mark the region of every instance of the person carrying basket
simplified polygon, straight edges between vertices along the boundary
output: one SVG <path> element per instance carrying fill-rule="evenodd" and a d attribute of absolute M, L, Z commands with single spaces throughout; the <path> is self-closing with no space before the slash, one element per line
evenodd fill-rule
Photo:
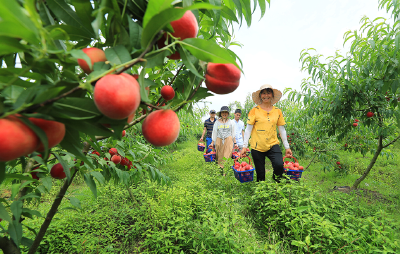
<path fill-rule="evenodd" d="M 214 125 L 212 136 L 212 141 L 209 147 L 211 147 L 215 144 L 216 155 L 216 159 L 221 170 L 224 166 L 223 163 L 223 158 L 231 158 L 232 154 L 232 147 L 234 146 L 236 150 L 238 147 L 236 143 L 235 134 L 235 128 L 233 122 L 228 118 L 229 114 L 229 109 L 227 106 L 223 106 L 218 114 L 217 114 L 219 118 Z"/>
<path fill-rule="evenodd" d="M 210 113 L 210 118 L 204 121 L 204 129 L 201 137 L 199 141 L 203 142 L 203 138 L 206 133 L 206 147 L 208 148 L 212 141 L 212 137 L 211 137 L 214 125 L 216 120 L 215 115 L 216 117 L 216 111 L 214 110 L 210 110 L 209 115 Z M 212 151 L 211 149 L 206 149 L 206 153 L 208 153 Z"/>
<path fill-rule="evenodd" d="M 283 144 L 286 150 L 285 155 L 287 157 L 292 157 L 292 152 L 287 141 L 287 135 L 284 126 L 286 124 L 281 110 L 273 105 L 279 101 L 282 96 L 282 92 L 277 89 L 273 89 L 271 85 L 262 85 L 258 91 L 252 93 L 252 99 L 257 105 L 248 113 L 247 127 L 244 136 L 244 144 L 241 153 L 245 155 L 250 136 L 251 134 L 251 153 L 257 175 L 257 181 L 265 181 L 265 157 L 269 158 L 273 167 L 273 179 L 277 182 L 279 182 L 284 172 L 283 161 L 283 157 L 279 145 L 276 128 L 278 128 Z"/>

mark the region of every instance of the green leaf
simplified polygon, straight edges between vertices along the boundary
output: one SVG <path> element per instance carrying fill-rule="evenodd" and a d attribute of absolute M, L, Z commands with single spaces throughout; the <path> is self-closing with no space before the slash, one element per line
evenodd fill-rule
<path fill-rule="evenodd" d="M 142 62 L 142 66 L 144 66 L 147 68 L 153 68 L 157 66 L 162 66 L 164 62 L 165 57 L 171 54 L 170 53 L 168 50 L 164 50 L 162 51 L 161 51 L 148 57 L 147 55 L 146 58 L 147 62 Z"/>
<path fill-rule="evenodd" d="M 240 0 L 232 0 L 236 7 L 236 11 L 238 12 L 238 16 L 240 17 L 240 26 L 242 22 L 242 5 Z"/>
<path fill-rule="evenodd" d="M 148 97 L 147 92 L 148 91 L 144 88 L 146 87 L 144 83 L 144 76 L 146 75 L 145 70 L 144 68 L 143 68 L 139 76 L 138 81 L 140 85 L 140 92 L 141 100 L 148 103 L 152 103 L 151 102 Z"/>
<path fill-rule="evenodd" d="M 266 10 L 266 5 L 265 0 L 258 0 L 258 3 L 260 7 L 261 13 L 261 14 L 260 21 L 261 19 L 265 14 Z"/>
<path fill-rule="evenodd" d="M 151 19 L 153 17 L 163 11 L 167 9 L 171 8 L 173 0 L 149 0 L 147 6 L 145 14 L 143 18 L 143 27 L 145 28 L 148 23 Z"/>
<path fill-rule="evenodd" d="M 73 154 L 78 158 L 84 161 L 89 167 L 93 168 L 93 164 L 89 161 L 82 151 L 83 146 L 80 140 L 79 132 L 73 129 L 67 125 L 66 128 L 66 133 L 64 138 L 61 142 L 60 144 L 62 148 Z"/>
<path fill-rule="evenodd" d="M 34 131 L 37 136 L 39 137 L 40 141 L 43 145 L 45 151 L 49 150 L 48 149 L 48 141 L 46 133 L 40 128 L 32 123 L 32 122 L 27 119 L 28 118 L 23 117 L 19 117 L 19 121 L 20 120 L 26 125 L 33 131 Z"/>
<path fill-rule="evenodd" d="M 85 60 L 91 70 L 92 66 L 92 65 L 90 57 L 85 53 L 81 50 L 74 49 L 69 52 L 73 57 L 77 59 L 81 59 Z"/>
<path fill-rule="evenodd" d="M 85 30 L 88 35 L 92 38 L 96 37 L 95 36 L 92 29 L 89 29 L 82 21 L 79 17 L 67 3 L 63 0 L 47 0 L 46 2 L 48 7 L 55 15 L 55 16 L 66 24 L 69 25 Z"/>
<path fill-rule="evenodd" d="M 187 51 L 183 47 L 179 47 L 178 50 L 182 60 L 186 67 L 189 68 L 190 71 L 198 77 L 200 78 L 204 78 L 198 72 L 196 68 L 190 60 L 189 58 L 190 56 Z"/>
<path fill-rule="evenodd" d="M 16 221 L 19 221 L 20 217 L 21 219 L 22 207 L 22 201 L 15 201 L 11 204 L 10 208 L 12 213 L 13 214 Z"/>
<path fill-rule="evenodd" d="M 97 179 L 97 180 L 100 184 L 104 184 L 105 183 L 105 179 L 103 175 L 99 172 L 95 171 L 91 171 L 90 173 L 93 177 Z"/>
<path fill-rule="evenodd" d="M 8 232 L 11 238 L 14 242 L 16 246 L 19 246 L 21 242 L 22 238 L 22 226 L 20 222 L 13 220 L 15 221 L 13 221 L 9 223 Z"/>
<path fill-rule="evenodd" d="M 21 245 L 26 246 L 29 248 L 30 248 L 33 243 L 33 240 L 25 237 L 22 237 L 21 241 Z"/>
<path fill-rule="evenodd" d="M 80 201 L 79 199 L 74 197 L 70 197 L 69 200 L 70 202 L 73 206 L 79 208 L 77 209 L 82 209 L 81 206 Z"/>
<path fill-rule="evenodd" d="M 118 45 L 112 48 L 107 48 L 105 51 L 106 57 L 108 61 L 112 64 L 119 65 L 127 62 L 131 60 L 133 60 L 132 59 L 129 52 L 128 51 L 123 45 Z"/>
<path fill-rule="evenodd" d="M 234 12 L 226 6 L 223 6 L 222 11 L 221 9 L 221 13 L 223 17 L 236 22 L 239 23 L 239 22 Z M 261 1 L 263 0 L 259 0 Z"/>
<path fill-rule="evenodd" d="M 209 41 L 201 39 L 195 38 L 189 38 L 191 39 L 186 39 L 181 42 L 181 45 L 186 49 L 194 56 L 200 60 L 207 62 L 218 63 L 231 63 L 236 65 L 240 69 L 241 69 L 236 62 L 235 58 L 230 54 L 228 50 L 220 47 L 216 42 L 211 40 Z"/>
<path fill-rule="evenodd" d="M 0 35 L 7 36 L 20 39 L 23 39 L 33 44 L 37 44 L 40 42 L 39 35 L 38 31 L 34 24 L 27 15 L 27 13 L 19 4 L 16 0 L 1 0 L 0 3 L 1 8 L 0 9 Z"/>
<path fill-rule="evenodd" d="M 301 207 L 297 207 L 295 211 L 297 212 L 295 213 L 300 213 L 304 211 L 309 209 L 309 206 L 299 206 Z"/>
<path fill-rule="evenodd" d="M 20 44 L 20 40 L 18 39 L 4 36 L 0 36 L 0 56 L 27 50 L 28 48 L 24 45 Z"/>
<path fill-rule="evenodd" d="M 51 189 L 52 185 L 52 178 L 49 176 L 48 176 L 44 178 L 41 178 L 42 184 L 43 182 L 43 186 L 47 189 L 48 193 Z"/>
<path fill-rule="evenodd" d="M 63 170 L 66 175 L 68 182 L 72 181 L 71 180 L 71 174 L 70 169 L 68 163 L 60 156 L 61 155 L 57 153 L 53 153 L 57 158 L 57 159 L 61 164 L 63 168 Z"/>
<path fill-rule="evenodd" d="M 84 175 L 84 179 L 87 185 L 91 190 L 95 198 L 97 198 L 97 189 L 95 181 L 93 180 L 93 176 L 87 173 Z"/>
<path fill-rule="evenodd" d="M 42 216 L 39 211 L 28 209 L 30 208 L 23 208 L 22 210 L 22 214 L 26 217 L 28 217 L 32 219 L 33 219 L 33 216 L 42 217 Z"/>
<path fill-rule="evenodd" d="M 92 11 L 93 11 L 92 7 L 91 2 L 90 0 L 71 0 L 72 6 L 73 4 L 77 15 L 85 26 L 87 28 L 92 30 L 91 23 L 94 19 L 92 16 Z"/>
<path fill-rule="evenodd" d="M 1 202 L 0 205 L 0 218 L 9 222 L 12 222 L 12 220 L 5 208 Z"/>
<path fill-rule="evenodd" d="M 130 43 L 131 47 L 135 48 L 136 49 L 140 49 L 141 47 L 140 41 L 141 41 L 142 32 L 142 28 L 138 23 L 133 21 L 129 16 L 128 19 L 129 27 Z"/>

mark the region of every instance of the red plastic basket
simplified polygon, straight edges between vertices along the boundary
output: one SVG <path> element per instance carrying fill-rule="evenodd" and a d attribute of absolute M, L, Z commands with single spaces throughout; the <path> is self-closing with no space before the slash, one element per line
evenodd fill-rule
<path fill-rule="evenodd" d="M 215 160 L 216 156 L 216 155 L 215 153 L 211 153 L 211 152 L 203 155 L 205 159 L 206 162 L 211 162 Z M 212 152 L 213 150 L 215 152 L 214 148 L 212 148 Z"/>
<path fill-rule="evenodd" d="M 291 157 L 285 156 L 284 158 L 283 156 L 284 168 L 285 172 L 290 178 L 290 179 L 298 181 L 301 177 L 302 173 L 304 170 L 296 170 L 290 169 L 288 168 L 288 164 L 285 164 L 285 160 L 286 158 L 290 158 L 294 159 L 294 161 L 298 163 L 298 161 L 295 157 Z"/>
<path fill-rule="evenodd" d="M 233 165 L 232 168 L 234 170 L 235 178 L 241 182 L 242 183 L 246 182 L 253 181 L 254 172 L 254 168 L 252 165 L 250 170 L 241 171 L 237 171 L 234 167 Z M 247 157 L 249 159 L 249 163 L 251 166 L 251 161 L 250 157 L 246 156 L 243 157 Z M 237 158 L 236 157 L 235 162 L 239 159 Z"/>
<path fill-rule="evenodd" d="M 197 147 L 198 151 L 204 151 L 205 147 L 205 145 L 203 141 L 199 141 Z"/>

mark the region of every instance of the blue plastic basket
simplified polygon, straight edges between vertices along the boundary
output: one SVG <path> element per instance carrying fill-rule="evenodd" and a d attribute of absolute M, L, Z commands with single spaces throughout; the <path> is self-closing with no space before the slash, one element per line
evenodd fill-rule
<path fill-rule="evenodd" d="M 204 142 L 200 141 L 199 142 L 197 146 L 198 151 L 204 151 L 205 147 Z M 203 145 L 199 144 L 202 143 L 203 143 Z"/>
<path fill-rule="evenodd" d="M 213 162 L 215 160 L 216 156 L 215 152 L 214 154 L 206 153 L 208 154 L 203 155 L 205 159 L 206 162 Z M 213 147 L 212 151 L 215 151 Z"/>
<path fill-rule="evenodd" d="M 237 171 L 232 165 L 232 168 L 234 171 L 235 178 L 240 181 L 240 183 L 248 182 L 253 181 L 254 175 L 254 167 L 253 167 L 249 170 L 241 171 Z M 251 161 L 250 157 L 246 156 L 249 160 L 249 164 L 251 165 Z M 237 159 L 234 160 L 237 161 Z"/>
<path fill-rule="evenodd" d="M 290 179 L 298 181 L 301 177 L 302 173 L 304 170 L 294 170 L 287 168 L 286 164 L 285 163 L 285 159 L 290 157 L 286 157 L 283 157 L 284 167 L 284 171 L 290 178 Z M 293 159 L 298 163 L 297 159 L 295 157 L 291 157 Z"/>

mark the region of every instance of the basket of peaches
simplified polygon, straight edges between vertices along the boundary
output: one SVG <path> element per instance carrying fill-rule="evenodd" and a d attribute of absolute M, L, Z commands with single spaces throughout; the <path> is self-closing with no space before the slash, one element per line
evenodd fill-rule
<path fill-rule="evenodd" d="M 233 166 L 232 167 L 232 168 L 234 171 L 235 178 L 241 182 L 241 183 L 246 182 L 253 181 L 254 172 L 254 168 L 251 164 L 251 159 L 247 155 L 242 158 L 247 158 L 249 162 L 248 164 L 246 161 L 238 162 L 239 157 L 236 158 Z"/>

